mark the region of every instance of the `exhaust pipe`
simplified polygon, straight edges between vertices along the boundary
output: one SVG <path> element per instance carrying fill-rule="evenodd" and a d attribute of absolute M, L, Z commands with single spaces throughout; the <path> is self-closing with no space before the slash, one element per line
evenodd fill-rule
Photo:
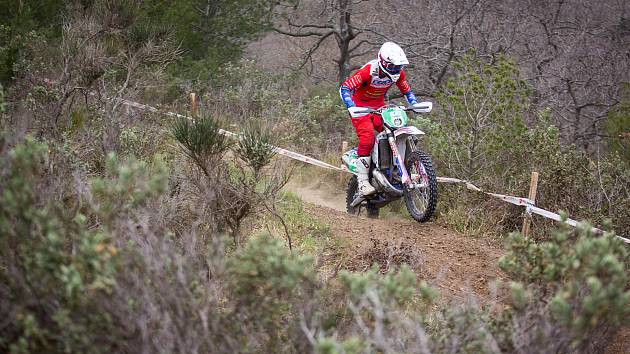
<path fill-rule="evenodd" d="M 403 191 L 398 189 L 391 185 L 383 173 L 378 170 L 374 169 L 372 173 L 375 179 L 382 189 L 384 189 L 384 192 L 398 197 L 402 197 L 403 195 Z"/>
<path fill-rule="evenodd" d="M 365 197 L 361 195 L 359 195 L 351 202 L 350 206 L 354 208 L 355 207 L 365 200 Z"/>
<path fill-rule="evenodd" d="M 378 190 L 385 193 L 389 198 L 394 197 L 394 198 L 403 196 L 403 191 L 398 189 L 391 185 L 383 173 L 376 169 L 372 172 L 374 179 L 376 182 L 377 186 L 375 186 Z M 366 196 L 358 195 L 350 204 L 351 207 L 355 207 L 361 203 L 366 200 Z"/>

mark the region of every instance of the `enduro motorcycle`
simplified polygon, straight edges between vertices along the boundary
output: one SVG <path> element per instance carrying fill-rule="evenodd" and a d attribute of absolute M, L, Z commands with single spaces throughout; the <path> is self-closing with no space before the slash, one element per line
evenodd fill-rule
<path fill-rule="evenodd" d="M 374 147 L 371 152 L 372 163 L 370 168 L 369 177 L 370 183 L 377 189 L 376 193 L 364 197 L 358 191 L 358 183 L 356 173 L 357 153 L 356 147 L 343 154 L 342 161 L 349 171 L 354 174 L 348 184 L 346 191 L 346 205 L 348 213 L 358 215 L 364 207 L 368 217 L 377 218 L 379 213 L 379 209 L 396 200 L 403 198 L 407 209 L 412 217 L 419 222 L 425 222 L 432 216 L 436 208 L 438 197 L 437 180 L 430 156 L 418 148 L 419 138 L 426 133 L 415 127 L 407 125 L 408 121 L 407 111 L 414 111 L 418 113 L 429 113 L 432 109 L 432 102 L 421 102 L 408 107 L 388 105 L 378 109 L 365 108 L 359 109 L 355 113 L 373 113 L 381 115 L 383 122 L 383 131 L 376 135 Z"/>

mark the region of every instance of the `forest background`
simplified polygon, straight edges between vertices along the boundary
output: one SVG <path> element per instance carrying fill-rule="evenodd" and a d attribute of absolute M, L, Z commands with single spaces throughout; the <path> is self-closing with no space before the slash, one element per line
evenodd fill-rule
<path fill-rule="evenodd" d="M 628 318 L 628 250 L 614 235 L 630 235 L 630 2 L 619 0 L 559 0 L 351 1 L 182 0 L 169 2 L 148 0 L 0 0 L 0 193 L 0 350 L 14 352 L 458 352 L 601 352 Z M 456 188 L 441 190 L 438 224 L 506 247 L 500 266 L 509 280 L 496 286 L 506 292 L 503 309 L 439 299 L 437 292 L 407 266 L 356 272 L 331 268 L 321 257 L 325 250 L 344 247 L 282 187 L 301 169 L 274 157 L 268 144 L 283 146 L 337 164 L 341 142 L 355 138 L 337 91 L 339 82 L 374 56 L 387 39 L 402 45 L 411 61 L 407 69 L 415 95 L 435 102 L 435 113 L 412 121 L 428 133 L 423 146 L 433 156 L 440 175 L 467 179 L 488 190 L 524 196 L 532 170 L 542 173 L 537 205 L 589 221 L 609 231 L 598 238 L 585 229 L 556 229 L 553 224 L 539 220 L 530 239 L 512 233 L 522 221 L 522 211 Z M 196 92 L 202 109 L 194 122 L 165 116 L 160 111 L 188 111 L 187 93 Z M 218 135 L 219 126 L 244 134 L 237 144 Z M 123 99 L 158 106 L 157 113 L 131 109 Z M 308 170 L 327 184 L 338 185 L 337 176 Z M 387 100 L 402 102 L 393 90 Z M 405 214 L 394 205 L 388 212 Z"/>

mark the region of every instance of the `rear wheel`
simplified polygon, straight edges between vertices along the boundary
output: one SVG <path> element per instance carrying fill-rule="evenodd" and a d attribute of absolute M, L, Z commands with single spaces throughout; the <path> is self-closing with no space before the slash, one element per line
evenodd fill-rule
<path fill-rule="evenodd" d="M 366 206 L 361 204 L 353 208 L 351 205 L 355 198 L 359 196 L 358 187 L 358 182 L 357 178 L 354 174 L 348 183 L 346 194 L 346 207 L 349 214 L 355 215 L 359 215 L 364 209 L 368 218 L 376 219 L 379 215 L 379 209 L 369 205 Z"/>
<path fill-rule="evenodd" d="M 406 188 L 404 192 L 404 198 L 407 209 L 413 218 L 419 222 L 426 222 L 433 214 L 437 206 L 438 194 L 436 174 L 430 157 L 422 151 L 417 150 L 409 153 L 406 158 L 405 166 L 411 178 L 413 183 L 422 183 L 425 187 L 412 189 Z"/>

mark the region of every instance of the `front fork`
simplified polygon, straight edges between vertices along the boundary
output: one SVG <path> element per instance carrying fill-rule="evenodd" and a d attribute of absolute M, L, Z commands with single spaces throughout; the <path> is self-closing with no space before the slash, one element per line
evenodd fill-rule
<path fill-rule="evenodd" d="M 419 173 L 421 174 L 420 179 L 421 183 L 417 183 L 413 180 L 411 178 L 406 168 L 402 157 L 399 152 L 393 133 L 390 131 L 388 135 L 388 140 L 390 147 L 392 151 L 394 162 L 398 168 L 399 174 L 401 178 L 401 182 L 408 188 L 412 189 L 417 188 L 421 188 L 425 186 L 424 182 L 426 173 L 424 166 L 420 163 Z M 411 136 L 408 146 L 411 148 L 408 152 L 417 150 L 415 142 Z"/>
<path fill-rule="evenodd" d="M 392 153 L 394 162 L 398 168 L 399 173 L 401 178 L 401 182 L 407 187 L 411 187 L 413 183 L 412 182 L 410 177 L 405 167 L 404 162 L 401 157 L 393 134 L 390 130 L 388 133 L 388 140 Z"/>

